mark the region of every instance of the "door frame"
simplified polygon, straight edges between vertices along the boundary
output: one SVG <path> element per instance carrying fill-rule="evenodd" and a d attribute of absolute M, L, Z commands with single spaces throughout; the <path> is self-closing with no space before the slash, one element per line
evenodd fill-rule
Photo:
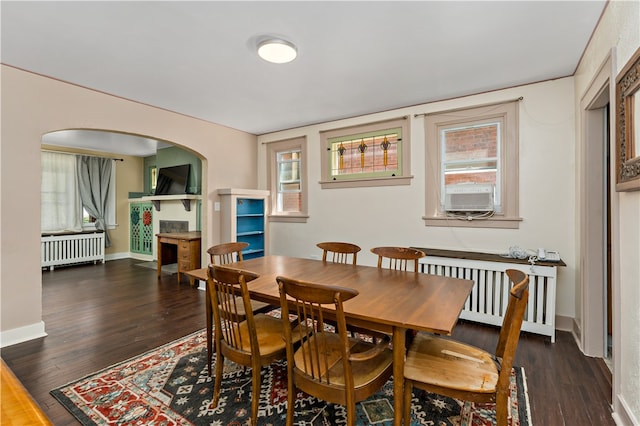
<path fill-rule="evenodd" d="M 580 101 L 580 112 L 581 134 L 579 195 L 580 199 L 579 254 L 579 272 L 580 304 L 578 323 L 580 344 L 584 353 L 589 356 L 602 357 L 606 356 L 607 332 L 606 286 L 602 285 L 609 272 L 612 278 L 612 286 L 615 288 L 616 262 L 612 262 L 611 271 L 607 271 L 607 256 L 615 258 L 615 253 L 607 253 L 607 221 L 611 220 L 612 251 L 615 250 L 617 237 L 615 231 L 617 227 L 614 212 L 617 208 L 616 197 L 612 197 L 610 211 L 606 207 L 607 190 L 614 192 L 610 174 L 609 179 L 609 188 L 605 188 L 606 159 L 604 145 L 607 130 L 610 150 L 615 141 L 614 126 L 610 125 L 606 129 L 604 117 L 605 106 L 609 105 L 609 123 L 615 123 L 615 92 L 614 51 L 612 50 L 601 65 Z M 613 314 L 614 353 L 616 345 L 616 332 L 619 328 L 619 323 Z M 614 299 L 611 306 L 614 314 L 618 310 Z"/>

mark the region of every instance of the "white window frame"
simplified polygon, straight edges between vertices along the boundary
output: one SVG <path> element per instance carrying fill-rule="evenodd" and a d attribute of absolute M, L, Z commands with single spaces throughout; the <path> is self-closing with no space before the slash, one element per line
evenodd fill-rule
<path fill-rule="evenodd" d="M 267 147 L 267 176 L 271 197 L 271 211 L 267 219 L 272 222 L 295 222 L 306 223 L 309 216 L 308 214 L 307 159 L 307 144 L 306 137 L 298 137 L 289 139 L 266 143 Z M 299 159 L 300 163 L 301 211 L 297 212 L 282 212 L 278 211 L 279 201 L 281 191 L 279 191 L 280 185 L 278 167 L 278 154 L 292 151 L 299 151 L 300 155 Z"/>
<path fill-rule="evenodd" d="M 292 149 L 285 151 L 278 151 L 276 154 L 276 166 L 277 194 L 275 206 L 275 211 L 280 214 L 290 211 L 288 210 L 284 210 L 285 198 L 287 194 L 299 194 L 300 200 L 302 196 L 302 180 L 300 175 L 301 167 L 301 149 Z M 282 175 L 283 165 L 288 164 L 292 165 L 297 163 L 297 168 L 298 174 L 297 178 L 284 179 Z M 293 158 L 286 160 L 281 157 L 287 154 L 293 156 L 297 153 L 296 158 Z M 284 188 L 292 184 L 296 185 L 298 189 L 291 190 Z M 290 166 L 292 174 L 294 168 Z"/>
<path fill-rule="evenodd" d="M 519 129 L 518 114 L 519 100 L 425 114 L 426 158 L 426 169 L 433 171 L 425 173 L 425 214 L 423 218 L 426 226 L 456 227 L 497 228 L 517 229 L 522 219 L 519 215 Z M 472 218 L 468 221 L 450 217 L 443 208 L 444 190 L 442 155 L 443 146 L 441 137 L 442 131 L 446 129 L 469 127 L 490 122 L 500 122 L 499 167 L 496 189 L 499 193 L 496 198 L 501 202 L 499 208 L 492 216 Z"/>
<path fill-rule="evenodd" d="M 502 143 L 503 124 L 502 120 L 490 119 L 488 120 L 479 120 L 478 122 L 468 123 L 461 125 L 445 126 L 439 128 L 440 148 L 440 210 L 444 210 L 445 200 L 445 178 L 446 174 L 445 170 L 447 165 L 454 163 L 466 164 L 473 163 L 479 163 L 496 160 L 496 178 L 494 196 L 494 207 L 496 212 L 502 212 L 502 180 L 501 178 L 503 166 L 501 157 L 502 147 Z M 452 131 L 458 131 L 468 129 L 493 126 L 497 126 L 497 138 L 496 143 L 497 157 L 484 157 L 480 159 L 475 159 L 446 161 L 444 155 L 446 148 L 446 141 L 445 132 Z"/>
<path fill-rule="evenodd" d="M 355 187 L 391 186 L 396 185 L 410 185 L 412 177 L 410 167 L 411 163 L 410 152 L 411 141 L 410 136 L 410 121 L 408 116 L 375 122 L 333 129 L 320 132 L 321 166 L 321 189 Z M 332 177 L 331 145 L 333 141 L 341 139 L 356 139 L 363 135 L 368 135 L 392 130 L 400 127 L 401 139 L 398 150 L 398 175 L 392 175 L 387 172 L 377 172 L 370 174 L 350 174 L 339 177 Z"/>

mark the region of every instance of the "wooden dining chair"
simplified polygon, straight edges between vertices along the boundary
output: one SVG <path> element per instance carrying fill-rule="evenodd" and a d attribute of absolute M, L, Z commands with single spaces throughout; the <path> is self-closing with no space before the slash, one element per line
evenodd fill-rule
<path fill-rule="evenodd" d="M 490 353 L 473 346 L 451 339 L 420 332 L 413 340 L 407 354 L 404 369 L 404 420 L 408 421 L 410 414 L 412 391 L 414 387 L 438 394 L 468 401 L 484 403 L 491 402 L 496 404 L 496 412 L 497 426 L 506 426 L 508 422 L 510 377 L 528 298 L 529 277 L 521 271 L 511 269 L 506 271 L 513 285 L 509 294 L 509 300 L 500 333 L 495 353 Z"/>
<path fill-rule="evenodd" d="M 425 253 L 419 250 L 405 247 L 387 246 L 373 247 L 370 251 L 378 256 L 377 267 L 395 270 L 413 270 L 414 272 L 418 272 L 418 259 L 424 257 Z M 417 331 L 413 330 L 407 330 L 406 337 L 408 343 L 412 340 Z M 357 331 L 364 335 L 370 333 L 370 331 L 360 329 L 355 331 Z M 410 268 L 410 267 L 412 262 L 414 267 Z"/>
<path fill-rule="evenodd" d="M 250 307 L 251 302 L 246 284 L 259 276 L 250 272 L 219 265 L 208 265 L 208 284 L 212 298 L 211 302 L 214 316 L 214 332 L 216 359 L 213 406 L 217 406 L 219 400 L 225 359 L 229 360 L 252 369 L 251 424 L 256 426 L 261 386 L 261 368 L 287 356 L 283 328 L 283 320 L 260 313 L 254 315 Z M 240 310 L 237 297 L 239 293 L 243 310 Z M 295 342 L 297 334 L 292 336 L 289 329 L 290 338 Z"/>
<path fill-rule="evenodd" d="M 415 249 L 403 247 L 386 246 L 384 247 L 374 247 L 370 251 L 378 256 L 377 268 L 383 268 L 386 262 L 388 269 L 403 270 L 408 270 L 410 264 L 413 263 L 413 270 L 418 273 L 418 260 L 426 255 L 424 252 Z"/>
<path fill-rule="evenodd" d="M 242 242 L 228 242 L 215 245 L 207 249 L 207 252 L 210 256 L 210 264 L 224 265 L 230 263 L 238 261 L 243 261 L 243 256 L 242 251 L 248 247 L 250 243 Z M 212 333 L 208 332 L 207 337 L 208 361 L 207 365 L 209 375 L 212 375 L 211 364 L 215 345 Z M 251 310 L 255 313 L 265 312 L 275 308 L 267 303 L 254 300 L 250 300 Z M 237 309 L 236 317 L 240 322 L 246 318 L 245 307 L 241 296 L 236 296 L 235 304 Z M 211 297 L 209 294 L 210 290 L 207 285 L 207 304 L 206 309 L 207 325 L 208 329 L 210 328 L 211 318 L 213 314 L 210 301 Z"/>
<path fill-rule="evenodd" d="M 347 406 L 347 425 L 355 425 L 356 402 L 366 399 L 384 385 L 392 374 L 392 352 L 389 347 L 389 339 L 386 335 L 376 343 L 370 343 L 348 336 L 343 306 L 344 302 L 356 296 L 359 292 L 348 288 L 312 283 L 279 276 L 276 279 L 279 286 L 283 321 L 285 325 L 290 313 L 298 319 L 298 328 L 292 331 L 285 326 L 288 378 L 288 405 L 286 421 L 287 426 L 293 425 L 296 394 L 298 389 L 308 394 L 329 402 Z M 336 321 L 336 327 L 325 326 L 325 312 Z M 293 343 L 296 339 L 300 339 L 300 347 L 294 351 Z"/>
<path fill-rule="evenodd" d="M 244 242 L 228 242 L 224 243 L 218 244 L 206 249 L 210 257 L 210 263 L 222 265 L 239 261 L 243 261 L 243 256 L 242 251 L 248 247 L 250 243 Z"/>
<path fill-rule="evenodd" d="M 335 263 L 351 264 L 356 265 L 357 261 L 357 253 L 362 250 L 359 246 L 351 243 L 343 242 L 322 242 L 315 245 L 324 251 L 323 252 L 322 261 L 326 262 L 329 261 Z M 351 257 L 351 262 L 348 261 Z"/>
<path fill-rule="evenodd" d="M 210 260 L 211 264 L 224 265 L 239 261 L 243 261 L 243 256 L 242 251 L 248 247 L 250 243 L 244 242 L 228 242 L 212 246 L 206 251 L 210 256 Z M 266 303 L 254 300 L 251 300 L 252 312 L 263 312 L 271 309 L 274 307 Z M 244 315 L 244 308 L 239 297 L 236 302 L 239 307 L 239 313 L 243 319 Z"/>

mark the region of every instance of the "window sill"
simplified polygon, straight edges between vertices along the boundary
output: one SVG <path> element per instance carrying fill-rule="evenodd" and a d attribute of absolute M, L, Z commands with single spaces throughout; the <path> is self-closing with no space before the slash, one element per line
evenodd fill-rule
<path fill-rule="evenodd" d="M 104 232 L 97 229 L 95 224 L 94 223 L 91 223 L 87 224 L 83 224 L 82 226 L 82 230 L 88 232 L 97 232 L 95 231 Z M 118 225 L 116 224 L 109 224 L 111 225 L 107 225 L 107 230 L 114 229 L 116 229 Z"/>
<path fill-rule="evenodd" d="M 342 180 L 320 181 L 321 187 L 322 189 L 343 188 L 368 187 L 387 186 L 410 185 L 413 176 L 396 176 L 398 177 L 371 178 Z"/>
<path fill-rule="evenodd" d="M 437 216 L 435 217 L 423 217 L 426 226 L 447 227 L 483 228 L 518 229 L 520 223 L 523 219 L 519 217 L 494 217 L 483 219 L 475 219 L 471 220 L 459 219 L 443 216 Z"/>
<path fill-rule="evenodd" d="M 306 223 L 309 216 L 302 214 L 296 215 L 268 215 L 268 221 L 271 222 L 298 223 Z"/>

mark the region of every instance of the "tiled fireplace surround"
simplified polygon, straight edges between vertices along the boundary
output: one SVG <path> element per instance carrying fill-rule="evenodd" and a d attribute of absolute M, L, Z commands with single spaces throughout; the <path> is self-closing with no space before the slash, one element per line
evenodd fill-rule
<path fill-rule="evenodd" d="M 159 211 L 154 208 L 153 215 L 153 228 L 154 232 L 153 253 L 153 260 L 157 259 L 157 241 L 154 235 L 161 232 L 184 232 L 197 230 L 197 203 L 195 199 L 192 200 L 189 211 L 186 210 L 183 201 L 180 197 L 170 198 L 164 195 L 159 202 L 160 209 Z"/>
<path fill-rule="evenodd" d="M 189 221 L 179 220 L 159 220 L 159 233 L 163 233 L 189 232 Z"/>

